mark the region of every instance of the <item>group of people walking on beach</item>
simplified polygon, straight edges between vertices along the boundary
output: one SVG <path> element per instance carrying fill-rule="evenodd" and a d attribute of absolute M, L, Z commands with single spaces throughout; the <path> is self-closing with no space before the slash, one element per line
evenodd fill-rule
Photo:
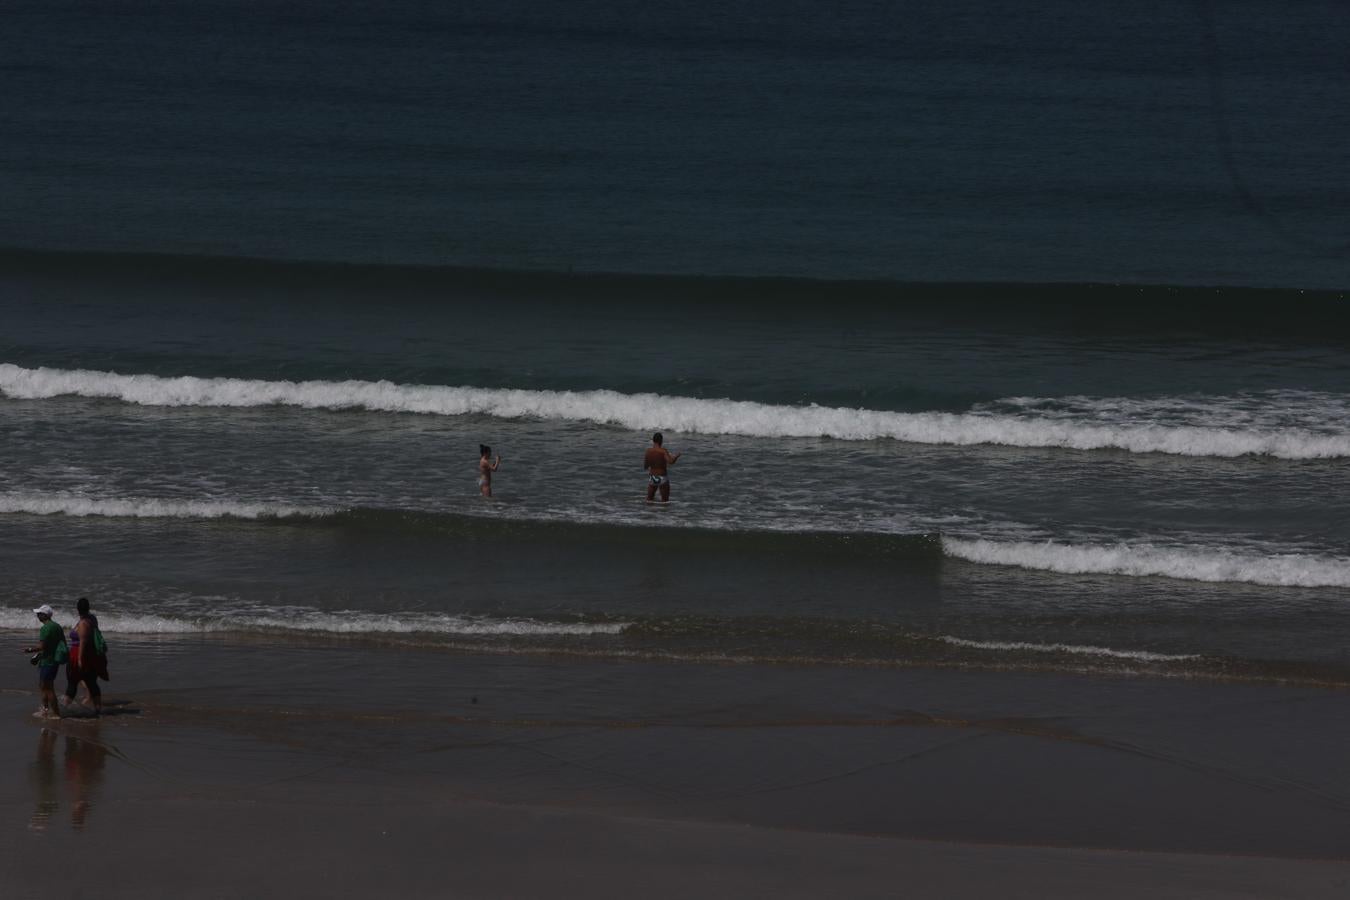
<path fill-rule="evenodd" d="M 652 445 L 646 451 L 644 457 L 644 470 L 647 474 L 648 480 L 646 498 L 648 502 L 653 502 L 659 492 L 661 502 L 668 502 L 670 495 L 670 484 L 668 468 L 678 460 L 682 454 L 672 453 L 663 446 L 663 435 L 658 432 L 652 435 Z M 480 458 L 478 466 L 478 486 L 483 497 L 492 497 L 491 477 L 498 469 L 501 463 L 501 457 L 498 453 L 494 459 L 490 445 L 480 445 Z"/>
<path fill-rule="evenodd" d="M 37 644 L 23 648 L 24 653 L 31 654 L 30 661 L 38 670 L 41 705 L 38 714 L 44 717 L 61 718 L 63 714 L 56 691 L 56 680 L 63 665 L 67 670 L 67 682 L 64 694 L 67 705 L 74 703 L 80 683 L 85 685 L 93 716 L 100 716 L 102 711 L 102 698 L 98 680 L 110 680 L 107 665 L 107 648 L 96 617 L 91 613 L 89 599 L 82 597 L 76 603 L 78 621 L 67 633 L 55 619 L 55 610 L 45 603 L 33 610 L 41 624 Z"/>

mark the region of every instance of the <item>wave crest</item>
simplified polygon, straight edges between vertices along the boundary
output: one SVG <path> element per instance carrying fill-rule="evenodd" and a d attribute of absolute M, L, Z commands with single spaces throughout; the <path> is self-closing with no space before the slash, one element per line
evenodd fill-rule
<path fill-rule="evenodd" d="M 1086 421 L 1024 412 L 910 413 L 868 409 L 773 405 L 750 401 L 622 393 L 610 390 L 558 391 L 397 384 L 389 381 L 269 381 L 227 378 L 167 377 L 84 370 L 34 369 L 0 363 L 0 394 L 15 399 L 47 399 L 69 394 L 151 406 L 252 407 L 279 405 L 313 409 L 352 409 L 451 416 L 476 414 L 500 418 L 580 421 L 644 431 L 659 428 L 680 432 L 777 438 L 824 437 L 852 441 L 886 439 L 925 444 L 991 445 L 1082 450 L 1117 449 L 1131 452 L 1210 457 L 1268 456 L 1286 459 L 1324 459 L 1350 456 L 1350 435 L 1318 433 L 1304 428 L 1281 429 L 1220 427 L 1213 425 Z"/>
<path fill-rule="evenodd" d="M 1133 542 L 1072 544 L 1053 541 L 1021 541 L 928 533 L 850 532 L 778 530 L 728 530 L 688 525 L 663 527 L 617 522 L 575 522 L 542 518 L 490 518 L 460 513 L 354 507 L 345 509 L 229 500 L 181 500 L 150 498 L 93 498 L 81 495 L 52 493 L 0 493 L 0 514 L 151 519 L 235 519 L 328 527 L 348 527 L 389 531 L 481 536 L 486 531 L 513 538 L 528 533 L 548 541 L 567 535 L 586 535 L 594 541 L 650 541 L 692 552 L 735 545 L 745 552 L 768 551 L 885 558 L 911 565 L 938 565 L 944 556 L 984 565 L 1000 565 L 1072 575 L 1097 574 L 1309 588 L 1350 587 L 1350 558 L 1294 552 L 1263 552 L 1257 547 L 1238 551 L 1215 547 Z"/>
<path fill-rule="evenodd" d="M 1162 547 L 1150 544 L 1070 545 L 1047 542 L 1011 542 L 943 537 L 943 548 L 947 555 L 977 563 L 1009 566 L 1068 574 L 1103 574 L 1137 576 L 1157 576 L 1204 582 L 1231 582 L 1283 587 L 1350 587 L 1350 559 L 1318 557 L 1301 554 L 1262 555 L 1180 547 Z"/>

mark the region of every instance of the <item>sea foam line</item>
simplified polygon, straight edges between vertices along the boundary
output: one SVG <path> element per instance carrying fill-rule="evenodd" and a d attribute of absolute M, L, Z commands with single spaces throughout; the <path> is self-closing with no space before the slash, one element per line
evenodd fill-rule
<path fill-rule="evenodd" d="M 625 622 L 552 622 L 520 618 L 499 619 L 415 613 L 365 613 L 349 611 L 328 612 L 310 611 L 288 615 L 269 613 L 226 613 L 219 616 L 181 617 L 146 614 L 107 612 L 97 611 L 101 630 L 109 634 L 156 635 L 284 631 L 317 634 L 386 636 L 391 634 L 478 637 L 616 635 L 630 626 Z M 38 623 L 31 609 L 0 608 L 0 629 L 36 630 Z M 71 603 L 71 610 L 57 609 L 56 619 L 66 626 L 72 625 L 76 617 Z"/>
<path fill-rule="evenodd" d="M 1152 544 L 1074 545 L 1045 542 L 997 541 L 944 537 L 943 548 L 947 555 L 977 563 L 1009 566 L 1068 574 L 1106 574 L 1136 576 L 1158 576 L 1205 582 L 1230 582 L 1285 587 L 1350 587 L 1350 559 L 1318 557 L 1301 554 L 1260 555 L 1194 548 L 1160 547 Z"/>
<path fill-rule="evenodd" d="M 960 445 L 994 444 L 1032 448 L 1107 449 L 1210 457 L 1267 456 L 1289 459 L 1350 457 L 1350 434 L 1320 434 L 1298 429 L 1273 431 L 1188 425 L 1100 424 L 1025 415 L 986 413 L 906 413 L 864 409 L 774 405 L 748 401 L 595 391 L 545 391 L 397 384 L 386 381 L 268 381 L 226 378 L 166 377 L 83 370 L 35 369 L 0 363 L 0 394 L 15 399 L 46 399 L 66 395 L 113 399 L 147 406 L 252 407 L 278 405 L 315 409 L 359 409 L 453 416 L 475 414 L 507 419 L 533 418 L 590 422 L 639 430 L 664 429 L 678 432 L 766 437 L 828 437 L 844 440 L 891 439 L 913 443 Z"/>
<path fill-rule="evenodd" d="M 38 494 L 0 494 L 0 514 L 62 515 L 76 517 L 179 518 L 209 519 L 224 518 L 259 519 L 326 516 L 339 511 L 333 508 L 307 507 L 284 504 L 138 498 L 104 499 L 71 494 L 42 493 Z"/>
<path fill-rule="evenodd" d="M 978 641 L 943 635 L 939 639 L 945 643 L 962 647 L 987 650 L 1005 650 L 1042 653 L 1062 653 L 1153 662 L 1180 661 L 1199 658 L 1198 654 L 1167 654 L 1148 651 L 1131 651 L 1084 645 L 1074 645 L 1058 643 L 1046 644 L 1025 642 L 989 641 Z"/>

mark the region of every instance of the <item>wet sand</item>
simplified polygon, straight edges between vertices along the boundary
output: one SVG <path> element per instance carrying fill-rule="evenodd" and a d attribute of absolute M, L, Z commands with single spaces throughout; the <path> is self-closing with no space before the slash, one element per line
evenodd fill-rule
<path fill-rule="evenodd" d="M 13 773 L 0 796 L 0 882 L 27 896 L 79 896 L 65 864 L 76 853 L 94 854 L 102 896 L 332 895 L 337 896 L 670 896 L 1343 897 L 1350 893 L 1350 715 L 1350 698 L 1344 692 L 1274 686 L 936 670 L 713 665 L 452 653 L 332 642 L 303 644 L 177 639 L 119 644 L 106 718 L 43 724 L 29 716 L 37 703 L 17 665 L 2 677 L 0 763 Z"/>

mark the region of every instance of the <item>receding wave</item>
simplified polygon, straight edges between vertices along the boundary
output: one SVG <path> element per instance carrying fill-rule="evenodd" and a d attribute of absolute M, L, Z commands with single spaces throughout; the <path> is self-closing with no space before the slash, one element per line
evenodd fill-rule
<path fill-rule="evenodd" d="M 979 641 L 943 635 L 940 640 L 951 645 L 979 650 L 1064 654 L 1150 662 L 1168 662 L 1189 660 L 1201 658 L 1199 654 L 1171 654 L 1134 650 L 1122 650 L 1095 646 L 1058 643 L 1047 644 L 1017 641 Z"/>
<path fill-rule="evenodd" d="M 1204 582 L 1230 582 L 1283 587 L 1350 587 L 1350 559 L 1312 556 L 1294 553 L 1264 555 L 1197 548 L 1156 546 L 1152 544 L 1074 545 L 1051 542 L 996 541 L 943 537 L 945 554 L 976 563 L 1009 566 L 1068 574 L 1105 574 L 1135 576 L 1157 576 Z"/>
<path fill-rule="evenodd" d="M 418 613 L 378 614 L 355 611 L 322 612 L 307 610 L 288 615 L 264 611 L 234 612 L 212 616 L 189 616 L 99 611 L 100 629 L 110 634 L 146 635 L 261 633 L 289 632 L 353 636 L 534 637 L 613 635 L 622 632 L 629 624 L 624 622 L 551 621 L 520 617 L 498 618 Z M 0 608 L 0 629 L 32 629 L 36 620 L 32 611 Z M 74 619 L 73 610 L 67 619 Z"/>
<path fill-rule="evenodd" d="M 987 445 L 1084 450 L 1115 449 L 1132 452 L 1211 457 L 1268 456 L 1290 460 L 1350 457 L 1350 434 L 1304 430 L 1156 424 L 1132 421 L 1105 423 L 1023 412 L 912 413 L 854 408 L 773 405 L 752 401 L 622 393 L 613 390 L 559 391 L 398 384 L 386 381 L 269 381 L 230 378 L 170 377 L 85 370 L 65 370 L 0 364 L 0 394 L 15 399 L 45 399 L 72 395 L 153 406 L 238 407 L 284 406 L 331 410 L 352 409 L 451 416 L 480 415 L 506 419 L 568 420 L 639 430 L 659 428 L 679 432 L 779 438 L 822 437 L 853 441 L 887 439 L 922 444 Z"/>
<path fill-rule="evenodd" d="M 95 498 L 72 494 L 47 493 L 27 494 L 0 494 L 0 514 L 61 515 L 75 517 L 170 518 L 210 519 L 229 518 L 257 520 L 323 516 L 335 513 L 334 509 L 280 504 L 201 500 L 179 500 L 148 498 Z"/>
<path fill-rule="evenodd" d="M 945 634 L 922 634 L 900 625 L 850 620 L 679 616 L 659 617 L 578 616 L 553 620 L 526 616 L 502 617 L 417 611 L 322 610 L 303 608 L 236 607 L 210 616 L 172 610 L 122 610 L 99 605 L 100 627 L 108 635 L 114 658 L 137 653 L 137 641 L 209 636 L 226 640 L 295 642 L 299 638 L 387 645 L 393 655 L 408 647 L 480 653 L 571 655 L 599 659 L 648 659 L 666 662 L 951 668 L 980 670 L 1070 672 L 1076 674 L 1149 675 L 1173 678 L 1266 681 L 1346 687 L 1350 676 L 1340 664 L 1235 658 L 1195 652 L 1169 652 L 1079 644 L 1068 641 L 976 640 Z M 30 610 L 0 606 L 0 631 L 34 632 L 38 623 Z M 74 620 L 74 611 L 58 603 L 57 619 L 67 626 Z"/>
<path fill-rule="evenodd" d="M 637 639 L 656 637 L 683 645 L 687 639 L 713 637 L 742 643 L 747 640 L 800 641 L 805 638 L 823 638 L 837 648 L 851 642 L 870 653 L 887 644 L 910 658 L 935 658 L 931 650 L 940 645 L 984 651 L 1009 651 L 1019 654 L 1060 654 L 1160 663 L 1199 659 L 1199 654 L 1172 654 L 1056 643 L 1043 644 L 1014 641 L 976 641 L 946 635 L 928 636 L 898 626 L 824 619 L 782 619 L 684 616 L 604 620 L 551 621 L 525 617 L 492 617 L 415 612 L 375 613 L 347 610 L 330 613 L 313 609 L 272 610 L 246 609 L 208 616 L 100 611 L 100 628 L 111 635 L 172 635 L 293 632 L 319 635 L 428 638 L 535 638 L 627 635 Z M 0 629 L 26 629 L 35 626 L 32 611 L 0 607 Z"/>

